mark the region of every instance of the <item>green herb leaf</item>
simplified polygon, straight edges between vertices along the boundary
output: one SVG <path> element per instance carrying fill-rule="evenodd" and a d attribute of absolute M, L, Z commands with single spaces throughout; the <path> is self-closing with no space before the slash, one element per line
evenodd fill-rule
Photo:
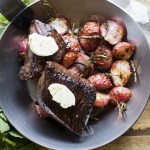
<path fill-rule="evenodd" d="M 7 119 L 3 113 L 0 113 L 0 118 L 4 120 L 6 123 L 7 121 Z"/>
<path fill-rule="evenodd" d="M 17 144 L 9 139 L 8 138 L 6 133 L 0 133 L 0 143 L 2 143 L 0 146 L 3 145 L 4 145 L 4 148 L 5 146 L 7 150 L 10 148 L 8 147 L 15 147 L 16 145 Z"/>
<path fill-rule="evenodd" d="M 11 136 L 18 138 L 24 138 L 21 134 L 14 130 L 12 130 L 8 132 Z"/>
<path fill-rule="evenodd" d="M 30 4 L 30 0 L 23 0 L 23 1 L 26 5 Z"/>
<path fill-rule="evenodd" d="M 0 118 L 0 132 L 2 133 L 6 132 L 10 130 L 10 127 L 6 121 L 3 120 L 5 119 Z"/>
<path fill-rule="evenodd" d="M 8 24 L 8 20 L 1 14 L 0 15 L 0 23 L 3 24 Z"/>

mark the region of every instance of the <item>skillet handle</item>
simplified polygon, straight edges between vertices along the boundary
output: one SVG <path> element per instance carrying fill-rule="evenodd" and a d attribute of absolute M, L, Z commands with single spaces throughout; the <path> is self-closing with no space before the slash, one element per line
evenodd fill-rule
<path fill-rule="evenodd" d="M 0 0 L 0 11 L 4 17 L 10 21 L 12 21 L 13 18 L 22 10 L 26 7 L 24 3 L 20 0 Z"/>

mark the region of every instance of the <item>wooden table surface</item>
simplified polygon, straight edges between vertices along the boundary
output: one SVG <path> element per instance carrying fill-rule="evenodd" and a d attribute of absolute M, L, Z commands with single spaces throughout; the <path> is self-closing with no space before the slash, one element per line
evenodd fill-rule
<path fill-rule="evenodd" d="M 114 141 L 100 148 L 94 149 L 97 150 L 150 150 L 150 100 L 149 100 L 147 105 L 144 111 L 140 117 L 137 121 L 128 132 L 125 133 L 125 134 Z"/>

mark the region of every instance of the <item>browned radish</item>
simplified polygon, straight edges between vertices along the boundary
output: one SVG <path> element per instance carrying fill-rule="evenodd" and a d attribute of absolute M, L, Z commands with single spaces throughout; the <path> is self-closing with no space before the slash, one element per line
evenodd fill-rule
<path fill-rule="evenodd" d="M 100 41 L 100 28 L 98 23 L 96 22 L 86 22 L 84 26 L 82 28 L 79 34 L 79 40 L 80 44 L 83 49 L 83 50 L 88 51 L 94 51 L 97 47 Z"/>
<path fill-rule="evenodd" d="M 109 70 L 111 67 L 113 62 L 111 48 L 109 46 L 105 45 L 103 45 L 99 46 L 93 53 L 93 56 L 92 56 L 94 60 L 93 62 L 95 66 L 99 68 L 101 70 Z"/>
<path fill-rule="evenodd" d="M 94 75 L 89 77 L 88 79 L 97 89 L 102 90 L 107 90 L 111 88 L 112 88 L 112 84 L 110 79 L 109 78 L 109 77 L 102 73 L 97 73 L 99 74 L 94 74 Z"/>
<path fill-rule="evenodd" d="M 46 118 L 50 115 L 39 105 L 35 104 L 35 108 L 37 112 L 38 115 L 42 118 Z"/>
<path fill-rule="evenodd" d="M 135 50 L 135 46 L 129 43 L 125 42 L 121 42 L 119 43 L 113 47 L 113 52 L 112 50 L 113 58 L 117 60 L 118 59 L 125 60 L 129 60 L 132 56 L 133 55 Z"/>
<path fill-rule="evenodd" d="M 79 52 L 81 48 L 78 40 L 69 35 L 64 35 L 63 38 L 66 44 L 66 49 L 69 53 L 71 51 L 74 52 Z"/>
<path fill-rule="evenodd" d="M 112 66 L 111 70 L 111 74 L 113 82 L 116 86 L 125 86 L 127 83 L 129 79 L 131 74 L 130 67 L 129 63 L 125 60 L 117 60 L 119 61 L 115 61 Z"/>
<path fill-rule="evenodd" d="M 62 62 L 63 66 L 68 67 L 72 65 L 76 60 L 78 58 L 78 54 L 74 52 L 68 52 L 68 54 L 67 52 L 63 58 L 63 61 Z"/>
<path fill-rule="evenodd" d="M 69 28 L 68 24 L 68 20 L 66 18 L 62 17 L 57 17 L 59 18 L 56 18 L 52 21 L 48 23 L 51 25 L 55 30 L 56 28 L 56 30 L 60 35 L 64 35 L 67 34 Z"/>
<path fill-rule="evenodd" d="M 111 20 L 107 20 L 106 22 L 102 24 L 100 28 L 101 32 L 101 34 L 107 42 L 108 42 L 112 45 L 114 45 L 118 43 L 122 40 L 124 36 L 126 31 L 124 27 L 120 24 L 117 22 L 115 22 Z"/>
<path fill-rule="evenodd" d="M 128 88 L 124 87 L 115 87 L 110 91 L 109 95 L 111 100 L 110 101 L 111 104 L 116 105 L 117 103 L 118 101 L 118 103 L 123 102 L 127 102 L 130 98 L 132 94 L 130 90 Z"/>
<path fill-rule="evenodd" d="M 96 92 L 96 99 L 94 103 L 94 106 L 99 107 L 103 107 L 107 105 L 109 103 L 110 99 L 109 94 L 104 93 L 100 92 Z"/>
<path fill-rule="evenodd" d="M 79 67 L 82 72 L 83 72 L 86 67 L 90 67 L 88 66 L 92 64 L 89 64 L 89 60 L 90 60 L 89 56 L 85 55 L 87 54 L 82 53 L 78 53 L 78 57 L 76 61 L 75 62 L 75 66 Z"/>
<path fill-rule="evenodd" d="M 28 39 L 26 38 L 20 43 L 19 50 L 19 51 L 21 55 L 25 54 L 26 48 L 28 43 Z"/>
<path fill-rule="evenodd" d="M 74 66 L 71 67 L 67 69 L 73 74 L 75 74 L 79 76 L 81 75 L 81 73 L 79 69 L 80 68 L 78 68 Z"/>

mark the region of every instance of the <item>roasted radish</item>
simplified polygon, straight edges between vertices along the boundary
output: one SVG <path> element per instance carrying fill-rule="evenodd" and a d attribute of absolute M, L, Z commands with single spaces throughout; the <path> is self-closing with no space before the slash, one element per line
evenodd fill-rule
<path fill-rule="evenodd" d="M 111 70 L 111 74 L 113 82 L 116 86 L 125 86 L 127 83 L 129 79 L 131 74 L 130 67 L 129 63 L 125 60 L 117 60 L 119 61 L 115 61 L 112 66 Z"/>
<path fill-rule="evenodd" d="M 99 107 L 103 107 L 107 105 L 109 103 L 110 99 L 109 94 L 104 93 L 100 92 L 96 92 L 96 99 L 94 103 L 94 106 Z"/>
<path fill-rule="evenodd" d="M 79 76 L 81 75 L 81 73 L 79 69 L 80 68 L 78 68 L 74 66 L 71 67 L 67 69 L 73 74 L 75 74 Z"/>
<path fill-rule="evenodd" d="M 127 102 L 130 98 L 132 94 L 130 90 L 128 88 L 124 87 L 115 87 L 110 91 L 109 95 L 111 100 L 110 99 L 110 103 L 116 105 L 118 103 L 123 102 Z"/>
<path fill-rule="evenodd" d="M 110 79 L 109 78 L 109 77 L 102 73 L 97 73 L 99 74 L 94 74 L 94 75 L 89 77 L 88 79 L 92 84 L 93 82 L 93 84 L 97 89 L 102 90 L 107 90 L 111 88 L 112 88 L 112 84 Z"/>
<path fill-rule="evenodd" d="M 57 17 L 59 18 L 55 18 L 53 21 L 49 22 L 50 25 L 55 29 L 56 29 L 57 32 L 61 35 L 65 35 L 68 31 L 69 27 L 68 26 L 68 20 L 67 19 L 62 17 Z"/>
<path fill-rule="evenodd" d="M 38 115 L 42 118 L 46 118 L 50 115 L 39 105 L 35 104 L 35 108 L 37 112 Z"/>
<path fill-rule="evenodd" d="M 129 60 L 132 56 L 133 55 L 135 50 L 135 46 L 129 43 L 125 42 L 122 42 L 118 43 L 118 44 L 114 46 L 112 53 L 113 54 L 113 58 L 117 60 L 118 59 L 125 60 Z"/>
<path fill-rule="evenodd" d="M 91 64 L 89 56 L 87 56 L 87 55 L 82 53 L 78 53 L 78 57 L 74 64 L 74 66 L 80 69 L 80 71 L 83 75 L 84 76 L 85 76 L 90 72 Z"/>
<path fill-rule="evenodd" d="M 123 38 L 126 31 L 124 27 L 120 24 L 118 22 L 110 21 L 112 20 L 107 20 L 106 22 L 102 24 L 100 28 L 101 34 L 105 40 L 111 44 L 112 45 L 114 45 L 120 42 Z"/>
<path fill-rule="evenodd" d="M 28 39 L 26 38 L 20 43 L 19 50 L 19 51 L 21 55 L 25 54 L 26 48 L 28 43 Z"/>
<path fill-rule="evenodd" d="M 96 22 L 86 22 L 84 26 L 82 28 L 79 34 L 79 40 L 80 44 L 83 49 L 84 50 L 90 52 L 90 51 L 94 51 L 97 47 L 100 41 L 100 28 L 98 23 Z"/>
<path fill-rule="evenodd" d="M 93 56 L 92 57 L 94 65 L 96 66 L 101 70 L 109 70 L 111 67 L 113 62 L 111 49 L 110 47 L 105 45 L 103 45 L 99 46 L 96 50 L 96 51 L 93 52 Z"/>
<path fill-rule="evenodd" d="M 69 35 L 64 35 L 63 38 L 66 44 L 66 49 L 69 53 L 70 51 L 73 52 L 79 52 L 81 48 L 78 40 Z"/>
<path fill-rule="evenodd" d="M 63 58 L 63 63 L 62 61 L 63 66 L 68 67 L 72 65 L 76 60 L 78 58 L 78 54 L 74 52 L 68 52 L 68 54 L 67 52 Z"/>

